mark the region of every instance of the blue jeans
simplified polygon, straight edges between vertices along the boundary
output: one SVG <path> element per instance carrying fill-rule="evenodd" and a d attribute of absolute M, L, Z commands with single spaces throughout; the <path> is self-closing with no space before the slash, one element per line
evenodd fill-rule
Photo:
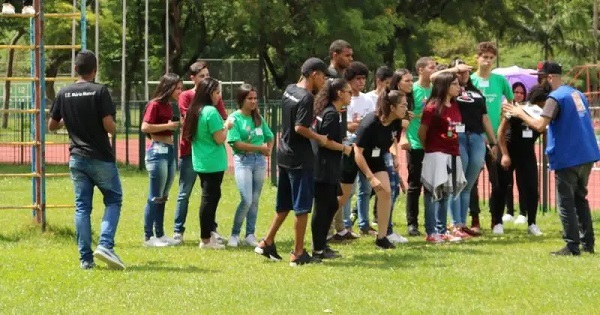
<path fill-rule="evenodd" d="M 119 220 L 122 203 L 122 192 L 121 183 L 115 162 L 108 162 L 75 155 L 71 155 L 69 163 L 71 178 L 74 184 L 75 202 L 76 209 L 75 214 L 76 237 L 81 261 L 93 261 L 93 253 L 91 247 L 92 243 L 91 224 L 90 217 L 92 209 L 92 202 L 94 190 L 94 185 L 98 187 L 102 194 L 105 207 L 104 215 L 101 223 L 99 244 L 110 250 L 114 247 L 114 238 Z"/>
<path fill-rule="evenodd" d="M 390 183 L 391 191 L 391 207 L 390 214 L 389 223 L 387 231 L 387 235 L 393 234 L 393 222 L 392 222 L 394 206 L 400 190 L 399 186 L 400 178 L 398 172 L 394 168 L 394 157 L 391 153 L 387 153 L 383 155 L 386 165 Z"/>
<path fill-rule="evenodd" d="M 185 226 L 189 203 L 189 199 L 198 175 L 193 169 L 192 158 L 191 154 L 186 156 L 182 156 L 179 161 L 179 189 L 176 206 L 174 222 L 174 232 L 179 233 L 185 233 Z"/>
<path fill-rule="evenodd" d="M 452 196 L 444 196 L 442 199 L 435 201 L 433 199 L 432 193 L 425 189 L 424 195 L 425 215 L 425 226 L 426 234 L 429 235 L 437 233 L 438 234 L 444 234 L 448 231 L 446 227 L 447 223 L 448 203 Z"/>
<path fill-rule="evenodd" d="M 255 233 L 255 229 L 257 217 L 259 200 L 266 173 L 266 161 L 264 155 L 257 153 L 250 153 L 246 154 L 235 154 L 234 158 L 235 178 L 237 186 L 240 192 L 241 200 L 238 206 L 234 217 L 234 221 L 231 235 L 239 235 L 244 219 L 246 219 L 246 236 Z"/>
<path fill-rule="evenodd" d="M 144 226 L 145 238 L 148 239 L 153 236 L 160 237 L 164 236 L 164 221 L 165 205 L 168 198 L 168 194 L 174 179 L 176 169 L 174 151 L 173 145 L 153 141 L 149 148 L 147 149 L 145 161 L 147 170 L 149 174 L 149 192 L 147 202 L 145 209 Z"/>
<path fill-rule="evenodd" d="M 476 188 L 474 186 L 485 162 L 486 148 L 484 138 L 484 134 L 470 133 L 459 133 L 460 156 L 467 185 L 456 199 L 452 198 L 450 205 L 451 209 L 452 221 L 454 225 L 465 225 L 466 223 L 470 202 L 471 190 Z"/>

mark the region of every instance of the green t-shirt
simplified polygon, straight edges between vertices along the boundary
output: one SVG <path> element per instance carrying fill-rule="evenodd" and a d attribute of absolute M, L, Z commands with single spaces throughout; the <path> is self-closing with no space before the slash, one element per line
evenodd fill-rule
<path fill-rule="evenodd" d="M 227 154 L 225 144 L 217 144 L 213 138 L 213 134 L 223 129 L 224 123 L 217 109 L 213 106 L 203 106 L 199 119 L 196 133 L 192 140 L 192 161 L 194 171 L 202 173 L 213 173 L 227 170 Z"/>
<path fill-rule="evenodd" d="M 425 88 L 419 85 L 417 81 L 413 83 L 413 89 L 414 111 L 415 118 L 411 120 L 407 130 L 407 138 L 409 142 L 412 149 L 424 149 L 419 139 L 418 135 L 418 131 L 420 127 L 421 123 L 421 117 L 424 106 L 425 107 L 427 99 L 431 96 L 432 89 L 431 85 L 429 88 Z"/>
<path fill-rule="evenodd" d="M 501 75 L 493 73 L 490 76 L 487 80 L 482 78 L 475 73 L 471 75 L 472 84 L 480 90 L 486 99 L 487 112 L 491 121 L 495 134 L 497 134 L 501 118 L 502 104 L 503 96 L 509 101 L 514 100 L 512 89 L 507 79 Z"/>
<path fill-rule="evenodd" d="M 237 110 L 228 117 L 228 120 L 233 122 L 233 127 L 228 132 L 227 137 L 227 141 L 233 149 L 234 153 L 247 153 L 243 151 L 236 150 L 233 146 L 235 142 L 244 142 L 253 145 L 260 146 L 265 143 L 270 142 L 273 138 L 273 134 L 272 132 L 262 117 L 261 118 L 261 125 L 257 128 L 251 116 L 246 116 L 241 111 Z"/>

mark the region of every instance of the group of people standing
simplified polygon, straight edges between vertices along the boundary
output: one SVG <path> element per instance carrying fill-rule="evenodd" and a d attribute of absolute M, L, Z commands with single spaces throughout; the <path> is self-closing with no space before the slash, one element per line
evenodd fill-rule
<path fill-rule="evenodd" d="M 141 129 L 150 138 L 145 161 L 150 180 L 144 219 L 144 245 L 155 248 L 183 243 L 190 195 L 198 175 L 202 192 L 200 208 L 200 248 L 217 249 L 244 244 L 255 247 L 254 252 L 276 261 L 282 260 L 275 245 L 276 235 L 290 212 L 294 212 L 294 242 L 289 264 L 296 266 L 342 256 L 330 244 L 357 239 L 362 235 L 374 235 L 376 247 L 390 249 L 409 240 L 394 231 L 392 212 L 400 190 L 399 157 L 406 150 L 408 174 L 406 215 L 408 236 L 419 236 L 419 200 L 423 186 L 425 240 L 432 243 L 455 242 L 481 235 L 476 183 L 485 163 L 493 186 L 490 204 L 492 233 L 503 234 L 504 207 L 512 196 L 512 172 L 516 173 L 521 215 L 526 217 L 529 234 L 542 235 L 536 224 L 538 198 L 537 163 L 534 148 L 535 140 L 548 129 L 548 152 L 551 168 L 556 170 L 559 208 L 567 246 L 554 255 L 578 255 L 581 242 L 585 251 L 594 253 L 594 238 L 586 187 L 592 163 L 600 159 L 584 95 L 562 83 L 560 66 L 549 61 L 539 68 L 539 84 L 528 91 L 521 85 L 510 86 L 505 78 L 490 72 L 498 50 L 490 41 L 478 44 L 477 72 L 457 58 L 449 66 L 439 67 L 431 57 L 422 57 L 416 62 L 417 81 L 408 70 L 381 67 L 376 71 L 375 90 L 363 94 L 369 70 L 362 62 L 353 61 L 352 47 L 344 40 L 335 40 L 330 47 L 331 65 L 317 58 L 309 58 L 302 64 L 300 80 L 286 88 L 282 97 L 280 134 L 276 146 L 278 179 L 275 214 L 266 236 L 258 241 L 255 229 L 261 192 L 266 170 L 266 159 L 273 151 L 275 136 L 259 112 L 257 91 L 246 83 L 237 90 L 238 109 L 227 116 L 220 92 L 219 80 L 211 78 L 206 63 L 199 61 L 190 66 L 190 76 L 196 87 L 184 92 L 182 80 L 175 74 L 165 74 L 145 109 Z M 106 88 L 93 82 L 96 71 L 96 58 L 90 51 L 81 51 L 75 59 L 79 82 L 60 91 L 51 111 L 49 127 L 52 131 L 66 125 L 71 139 L 70 167 L 75 187 L 77 236 L 82 269 L 94 268 L 93 256 L 115 269 L 124 269 L 125 265 L 112 249 L 122 201 L 121 185 L 107 134 L 115 132 L 114 105 Z M 228 161 L 226 144 L 232 147 L 235 179 L 241 199 L 235 213 L 229 241 L 217 233 L 216 211 L 221 197 L 221 186 Z M 174 131 L 180 129 L 179 188 L 176 205 L 173 237 L 166 236 L 164 230 L 165 207 L 176 171 Z M 98 248 L 92 253 L 90 217 L 93 186 L 98 186 L 103 194 L 106 207 Z M 530 117 L 523 109 L 524 101 L 544 107 L 541 118 Z M 305 249 L 304 243 L 309 213 L 314 209 L 311 223 L 312 255 Z M 375 195 L 374 212 L 377 230 L 370 226 L 369 199 Z M 357 185 L 357 215 L 351 213 L 351 198 Z M 568 138 L 582 137 L 584 144 L 574 145 Z M 179 114 L 172 109 L 171 101 L 178 101 Z M 353 231 L 354 219 L 358 219 L 358 234 Z M 466 224 L 469 212 L 472 218 L 470 227 Z M 451 215 L 451 224 L 447 224 L 447 213 Z M 245 235 L 240 233 L 245 219 Z"/>

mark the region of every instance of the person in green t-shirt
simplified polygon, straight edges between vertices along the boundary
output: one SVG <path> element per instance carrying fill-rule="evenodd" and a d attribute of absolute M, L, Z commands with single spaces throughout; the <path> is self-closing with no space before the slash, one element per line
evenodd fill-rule
<path fill-rule="evenodd" d="M 407 151 L 408 175 L 408 183 L 406 207 L 408 231 L 409 236 L 419 236 L 421 233 L 418 228 L 419 200 L 422 186 L 421 181 L 422 162 L 424 157 L 424 150 L 418 136 L 418 131 L 421 124 L 421 118 L 423 109 L 432 91 L 430 75 L 436 71 L 436 62 L 430 57 L 422 57 L 417 60 L 416 65 L 417 72 L 419 76 L 418 81 L 413 83 L 412 91 L 414 108 L 411 109 L 415 117 L 411 120 L 406 133 L 406 139 L 401 139 L 401 147 Z"/>
<path fill-rule="evenodd" d="M 196 86 L 196 93 L 184 120 L 183 137 L 192 143 L 192 162 L 194 171 L 199 174 L 202 190 L 202 196 L 200 208 L 201 241 L 200 248 L 211 249 L 221 249 L 225 248 L 217 239 L 210 236 L 215 226 L 215 214 L 221 195 L 221 185 L 227 165 L 227 155 L 225 144 L 227 133 L 227 128 L 214 104 L 217 104 L 220 98 L 219 83 L 215 78 L 205 78 Z"/>
<path fill-rule="evenodd" d="M 495 60 L 497 56 L 497 48 L 495 44 L 491 42 L 482 42 L 478 44 L 478 55 L 477 59 L 478 67 L 477 71 L 471 75 L 471 80 L 475 87 L 481 91 L 486 100 L 487 112 L 495 134 L 497 134 L 501 119 L 503 96 L 506 101 L 511 102 L 514 98 L 511 87 L 507 79 L 500 75 L 491 72 Z M 479 203 L 478 189 L 472 189 L 471 194 L 470 209 L 470 213 L 472 217 L 472 229 L 476 231 L 480 230 L 479 217 L 480 210 Z M 486 153 L 486 165 L 489 175 L 489 180 L 493 187 L 497 184 L 497 174 L 494 159 L 491 158 L 491 152 Z M 490 149 L 494 151 L 495 155 L 499 152 L 496 143 L 490 143 Z M 473 187 L 478 187 L 478 180 Z"/>
<path fill-rule="evenodd" d="M 270 156 L 273 148 L 273 133 L 260 114 L 257 105 L 258 101 L 256 89 L 248 84 L 244 84 L 237 90 L 237 100 L 239 108 L 228 117 L 227 123 L 233 125 L 227 135 L 227 143 L 233 148 L 234 156 L 235 180 L 241 196 L 241 200 L 235 213 L 231 235 L 227 245 L 234 247 L 239 246 L 241 227 L 246 218 L 246 231 L 244 244 L 254 247 L 258 246 L 258 242 L 255 236 L 255 228 L 258 210 L 258 204 L 266 172 L 266 157 Z"/>

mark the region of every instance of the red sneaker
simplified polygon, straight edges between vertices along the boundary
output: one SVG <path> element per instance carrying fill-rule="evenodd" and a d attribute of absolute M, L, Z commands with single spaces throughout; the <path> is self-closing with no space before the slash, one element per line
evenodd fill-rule
<path fill-rule="evenodd" d="M 474 230 L 465 226 L 463 226 L 462 228 L 461 226 L 461 231 L 473 237 L 477 237 L 481 236 L 481 232 L 479 231 Z"/>
<path fill-rule="evenodd" d="M 425 240 L 427 242 L 436 244 L 443 243 L 444 241 L 440 235 L 438 234 L 431 234 L 427 236 Z"/>
<path fill-rule="evenodd" d="M 466 239 L 471 238 L 471 235 L 470 235 L 463 231 L 462 230 L 461 228 L 454 228 L 452 231 L 452 235 L 456 237 L 458 237 L 462 239 Z"/>
<path fill-rule="evenodd" d="M 442 235 L 441 236 L 441 237 L 444 241 L 451 242 L 453 243 L 462 241 L 462 238 L 460 237 L 454 236 L 449 233 L 447 233 Z"/>
<path fill-rule="evenodd" d="M 478 215 L 476 216 L 472 216 L 472 222 L 470 230 L 471 230 L 477 233 L 481 234 L 481 231 L 479 217 Z"/>

